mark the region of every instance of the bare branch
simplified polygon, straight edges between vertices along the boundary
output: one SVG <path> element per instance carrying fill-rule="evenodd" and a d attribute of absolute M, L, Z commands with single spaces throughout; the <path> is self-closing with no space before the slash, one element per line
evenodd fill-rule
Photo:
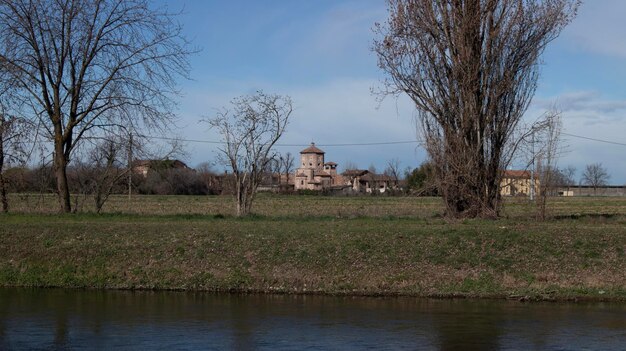
<path fill-rule="evenodd" d="M 82 138 L 97 133 L 97 126 L 103 124 L 116 124 L 129 126 L 137 130 L 148 128 L 166 129 L 174 119 L 173 109 L 177 95 L 176 84 L 177 77 L 187 77 L 189 70 L 187 58 L 193 51 L 181 33 L 181 26 L 176 22 L 174 14 L 151 8 L 146 0 L 88 0 L 65 1 L 43 0 L 0 0 L 0 60 L 2 67 L 11 73 L 17 91 L 22 100 L 34 108 L 31 120 L 41 119 L 54 142 L 54 165 L 61 208 L 67 213 L 70 209 L 66 170 L 71 155 Z"/>
<path fill-rule="evenodd" d="M 235 188 L 233 192 L 235 196 L 238 216 L 250 214 L 253 199 L 257 188 L 261 181 L 264 172 L 277 154 L 273 151 L 273 147 L 285 131 L 288 121 L 293 109 L 290 97 L 267 94 L 259 91 L 255 94 L 236 98 L 231 102 L 232 110 L 225 109 L 218 113 L 216 117 L 205 121 L 222 135 L 224 144 L 219 148 L 221 160 L 230 168 L 235 179 Z"/>
<path fill-rule="evenodd" d="M 389 18 L 385 24 L 377 24 L 375 28 L 378 36 L 372 49 L 377 53 L 379 66 L 387 75 L 384 87 L 387 94 L 408 94 L 418 110 L 421 129 L 428 153 L 435 166 L 435 171 L 449 217 L 497 217 L 499 210 L 499 184 L 503 167 L 512 153 L 507 148 L 516 145 L 515 139 L 519 134 L 519 123 L 531 100 L 537 84 L 539 59 L 544 49 L 574 17 L 579 2 L 575 0 L 493 0 L 445 1 L 423 0 L 388 0 Z"/>

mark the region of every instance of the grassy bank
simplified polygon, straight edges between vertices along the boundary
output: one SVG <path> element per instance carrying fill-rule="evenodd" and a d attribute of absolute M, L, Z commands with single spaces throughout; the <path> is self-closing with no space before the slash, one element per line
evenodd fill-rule
<path fill-rule="evenodd" d="M 590 206 L 584 206 L 576 200 L 559 210 L 552 220 L 539 222 L 523 217 L 524 204 L 512 204 L 510 218 L 496 221 L 471 220 L 459 222 L 449 222 L 439 217 L 437 200 L 409 199 L 418 210 L 412 209 L 406 199 L 381 198 L 368 200 L 309 197 L 267 197 L 264 215 L 246 219 L 232 218 L 223 209 L 206 213 L 181 210 L 138 214 L 134 211 L 115 211 L 105 215 L 83 214 L 67 216 L 21 213 L 0 216 L 0 286 L 75 287 L 140 289 L 181 289 L 296 293 L 367 294 L 398 294 L 428 296 L 507 297 L 538 299 L 626 299 L 626 221 L 624 200 L 588 199 Z M 159 206 L 163 199 L 144 197 L 143 209 Z M 179 202 L 179 209 L 188 206 L 189 198 L 168 198 L 172 206 Z M 285 213 L 281 206 L 293 207 L 296 213 Z M 275 206 L 269 215 L 268 202 Z M 302 214 L 306 207 L 311 215 Z"/>

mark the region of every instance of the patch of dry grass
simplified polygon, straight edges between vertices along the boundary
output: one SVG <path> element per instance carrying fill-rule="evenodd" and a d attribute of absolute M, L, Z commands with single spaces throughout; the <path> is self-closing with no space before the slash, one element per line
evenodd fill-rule
<path fill-rule="evenodd" d="M 626 298 L 626 220 L 622 212 L 611 216 L 595 216 L 594 212 L 607 213 L 606 208 L 616 208 L 613 200 L 599 203 L 596 208 L 541 222 L 513 217 L 496 221 L 468 220 L 451 222 L 436 217 L 437 199 L 385 198 L 260 197 L 259 202 L 271 214 L 241 220 L 232 217 L 208 216 L 225 212 L 218 205 L 224 198 L 193 198 L 223 211 L 188 212 L 164 204 L 183 204 L 180 198 L 173 198 L 127 207 L 127 213 L 69 215 L 13 214 L 0 216 L 0 285 L 359 294 L 407 294 L 421 296 L 471 296 L 552 299 L 552 298 Z M 410 202 L 425 201 L 422 207 L 411 209 Z M 142 214 L 161 203 L 157 214 Z M 369 208 L 369 217 L 359 213 Z"/>

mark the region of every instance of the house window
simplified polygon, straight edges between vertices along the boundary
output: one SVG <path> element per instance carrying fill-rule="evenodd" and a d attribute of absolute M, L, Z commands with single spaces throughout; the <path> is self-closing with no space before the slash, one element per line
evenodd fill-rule
<path fill-rule="evenodd" d="M 305 184 L 304 183 L 303 179 L 302 181 L 301 179 L 301 185 Z"/>
<path fill-rule="evenodd" d="M 312 166 L 312 163 L 309 163 L 309 166 Z"/>

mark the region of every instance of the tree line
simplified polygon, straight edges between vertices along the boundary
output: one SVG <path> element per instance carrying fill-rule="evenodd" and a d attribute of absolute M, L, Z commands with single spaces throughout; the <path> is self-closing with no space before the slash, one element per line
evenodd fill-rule
<path fill-rule="evenodd" d="M 428 175 L 428 189 L 443 197 L 447 216 L 457 218 L 471 217 L 498 218 L 502 205 L 500 186 L 504 169 L 522 157 L 545 178 L 556 176 L 561 124 L 558 108 L 548 111 L 534 122 L 527 123 L 522 119 L 536 90 L 541 56 L 545 49 L 575 17 L 580 0 L 472 0 L 460 1 L 410 0 L 388 0 L 388 20 L 374 27 L 373 51 L 386 78 L 380 90 L 382 96 L 406 94 L 414 104 L 418 115 L 418 134 L 425 144 L 429 159 L 428 168 L 415 172 L 415 182 L 422 182 L 420 172 Z M 147 0 L 0 0 L 0 80 L 1 164 L 27 159 L 35 152 L 28 143 L 45 143 L 49 170 L 52 174 L 61 212 L 72 212 L 70 181 L 81 186 L 83 180 L 71 180 L 70 174 L 80 174 L 81 160 L 90 160 L 97 182 L 83 182 L 96 193 L 109 194 L 125 176 L 132 187 L 132 175 L 103 170 L 123 169 L 111 155 L 120 152 L 115 145 L 124 136 L 129 136 L 127 164 L 132 162 L 133 134 L 168 131 L 172 126 L 178 93 L 176 80 L 188 78 L 190 68 L 188 58 L 197 51 L 184 36 L 176 14 L 154 6 Z M 229 168 L 233 181 L 231 187 L 238 216 L 251 213 L 254 197 L 265 172 L 278 157 L 273 147 L 286 130 L 293 111 L 291 97 L 258 91 L 235 99 L 214 116 L 207 116 L 204 121 L 221 135 L 220 162 Z"/>

